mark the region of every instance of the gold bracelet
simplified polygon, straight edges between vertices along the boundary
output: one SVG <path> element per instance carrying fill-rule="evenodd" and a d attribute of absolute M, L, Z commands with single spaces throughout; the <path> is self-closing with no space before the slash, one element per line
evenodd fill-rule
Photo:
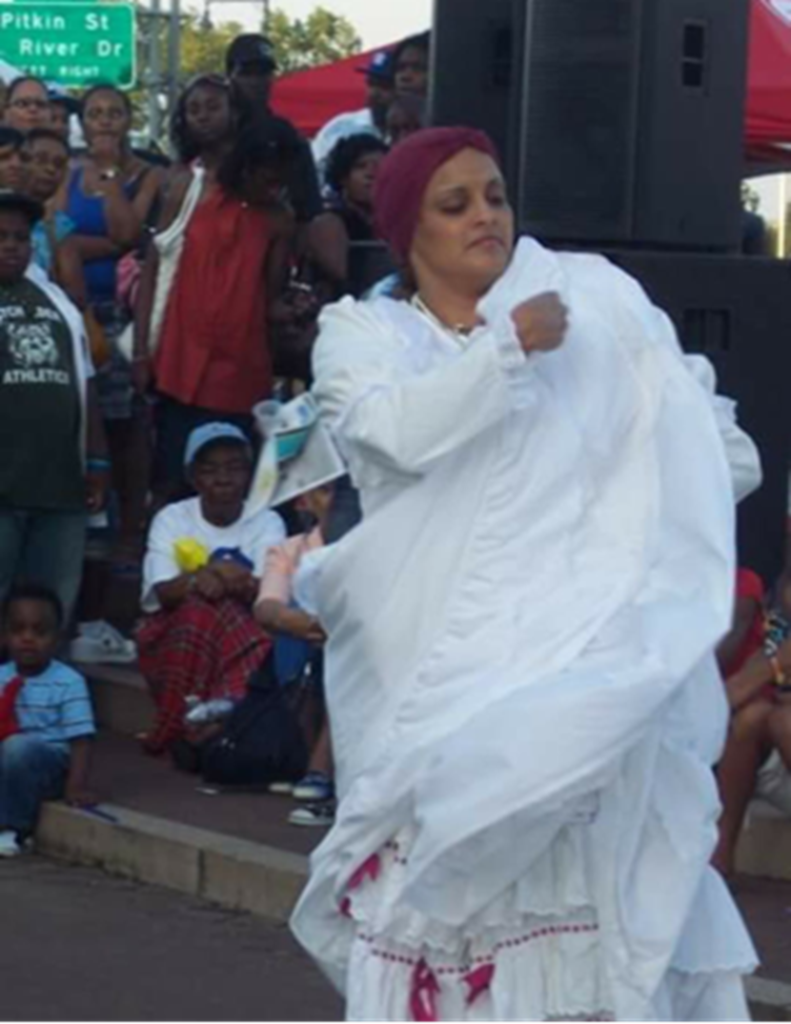
<path fill-rule="evenodd" d="M 786 686 L 788 681 L 786 674 L 781 665 L 776 655 L 773 655 L 768 658 L 773 672 L 775 686 L 782 687 Z"/>

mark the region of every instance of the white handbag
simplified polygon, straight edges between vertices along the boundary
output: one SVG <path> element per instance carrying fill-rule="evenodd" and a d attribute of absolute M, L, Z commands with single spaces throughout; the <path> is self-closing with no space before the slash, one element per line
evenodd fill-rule
<path fill-rule="evenodd" d="M 189 223 L 202 195 L 205 176 L 205 170 L 197 164 L 192 171 L 192 179 L 177 216 L 167 228 L 153 236 L 152 243 L 156 246 L 159 258 L 158 270 L 154 293 L 148 338 L 148 355 L 153 356 L 158 347 L 169 296 L 177 273 Z M 122 355 L 128 360 L 133 360 L 134 323 L 130 323 L 115 342 Z"/>

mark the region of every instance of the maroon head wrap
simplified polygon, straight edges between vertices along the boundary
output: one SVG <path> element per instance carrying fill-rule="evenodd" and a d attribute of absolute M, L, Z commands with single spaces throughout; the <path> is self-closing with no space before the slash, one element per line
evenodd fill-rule
<path fill-rule="evenodd" d="M 406 263 L 417 226 L 424 194 L 431 179 L 439 168 L 463 150 L 471 148 L 487 154 L 499 163 L 499 155 L 493 142 L 484 132 L 464 127 L 449 127 L 420 130 L 397 144 L 380 165 L 377 175 L 374 194 L 374 208 L 377 230 L 381 238 L 387 242 L 394 254 L 402 263 Z"/>

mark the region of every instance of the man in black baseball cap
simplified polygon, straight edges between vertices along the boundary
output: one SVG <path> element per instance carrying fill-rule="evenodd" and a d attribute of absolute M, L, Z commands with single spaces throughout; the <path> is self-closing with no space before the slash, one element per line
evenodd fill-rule
<path fill-rule="evenodd" d="M 259 34 L 241 34 L 233 40 L 226 53 L 226 73 L 247 102 L 252 118 L 274 116 L 270 106 L 271 94 L 277 63 L 272 43 L 267 37 Z M 300 135 L 298 149 L 293 164 L 293 169 L 288 188 L 292 205 L 298 221 L 307 224 L 322 212 L 322 202 L 317 175 L 310 147 L 305 139 Z"/>
<path fill-rule="evenodd" d="M 257 34 L 241 34 L 233 40 L 226 53 L 226 73 L 236 84 L 245 97 L 252 103 L 259 106 L 268 106 L 277 64 L 272 43 L 267 37 Z"/>

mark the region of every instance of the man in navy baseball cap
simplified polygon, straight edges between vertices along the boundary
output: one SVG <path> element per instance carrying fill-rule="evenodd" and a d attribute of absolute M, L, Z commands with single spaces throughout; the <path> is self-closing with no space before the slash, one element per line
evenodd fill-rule
<path fill-rule="evenodd" d="M 373 82 L 390 86 L 392 89 L 393 83 L 393 73 L 391 53 L 385 49 L 372 54 L 367 65 L 356 69 L 358 73 L 365 74 L 370 85 Z"/>
<path fill-rule="evenodd" d="M 384 140 L 387 112 L 394 95 L 392 65 L 390 52 L 382 50 L 372 54 L 367 65 L 355 69 L 365 75 L 368 89 L 367 105 L 364 109 L 336 116 L 322 128 L 313 141 L 313 155 L 323 180 L 329 154 L 340 140 L 361 133 L 372 134 Z"/>

